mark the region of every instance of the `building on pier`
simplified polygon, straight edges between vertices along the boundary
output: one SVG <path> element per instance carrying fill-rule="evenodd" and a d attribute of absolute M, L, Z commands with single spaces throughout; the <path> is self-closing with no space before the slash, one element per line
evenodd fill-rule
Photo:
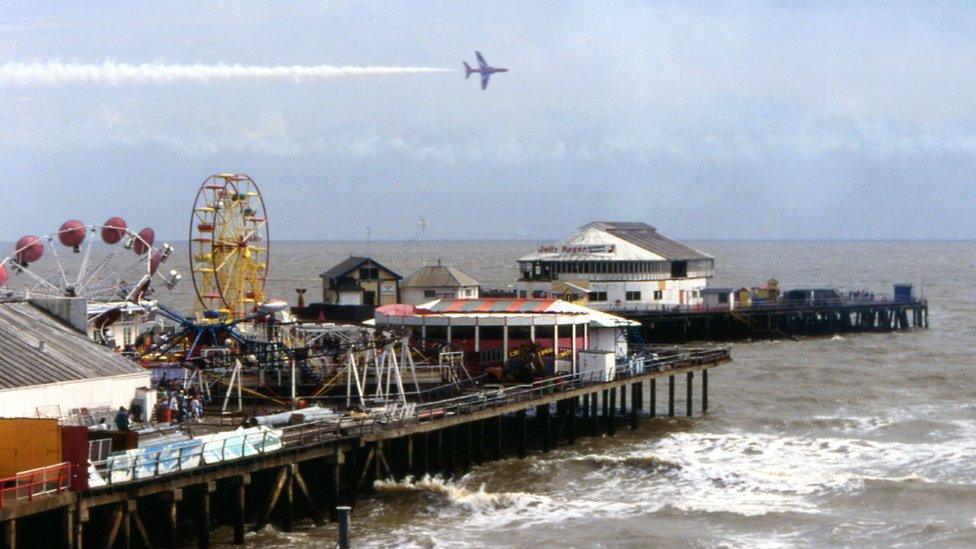
<path fill-rule="evenodd" d="M 380 306 L 399 302 L 400 297 L 399 284 L 403 277 L 368 257 L 352 256 L 319 275 L 323 281 L 323 297 L 322 302 L 326 304 L 360 306 Z"/>
<path fill-rule="evenodd" d="M 533 343 L 555 356 L 570 371 L 575 371 L 579 352 L 584 350 L 613 352 L 620 358 L 627 356 L 626 330 L 639 323 L 597 310 L 556 299 L 452 299 L 432 301 L 418 306 L 398 304 L 376 309 L 374 324 L 378 327 L 409 328 L 422 340 L 449 343 L 463 350 L 466 363 L 471 370 L 478 371 L 484 367 L 502 363 L 524 344 Z"/>
<path fill-rule="evenodd" d="M 437 264 L 424 266 L 407 277 L 401 284 L 402 302 L 416 306 L 436 299 L 450 299 L 479 298 L 479 282 L 456 267 L 442 265 L 439 259 Z"/>
<path fill-rule="evenodd" d="M 154 393 L 150 390 L 150 372 L 108 348 L 94 342 L 75 326 L 26 301 L 0 302 L 0 417 L 67 417 L 79 409 L 131 407 L 136 401 L 144 412 L 154 406 Z M 82 316 L 85 309 L 81 303 Z"/>
<path fill-rule="evenodd" d="M 520 275 L 517 285 L 518 297 L 566 297 L 575 302 L 574 296 L 591 307 L 606 310 L 649 309 L 680 305 L 697 305 L 702 303 L 702 293 L 714 271 L 714 259 L 707 254 L 663 236 L 654 227 L 638 222 L 590 222 L 561 244 L 544 246 L 518 260 Z"/>

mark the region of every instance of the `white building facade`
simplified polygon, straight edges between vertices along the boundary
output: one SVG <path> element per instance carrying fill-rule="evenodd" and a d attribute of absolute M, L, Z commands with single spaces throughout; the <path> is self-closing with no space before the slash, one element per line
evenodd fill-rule
<path fill-rule="evenodd" d="M 42 308 L 23 301 L 0 302 L 0 384 L 0 417 L 65 417 L 82 408 L 116 409 L 120 406 L 130 408 L 138 404 L 143 418 L 155 406 L 155 392 L 150 389 L 150 371 L 93 341 L 83 332 L 69 325 L 71 318 L 57 317 L 47 312 L 52 308 Z M 82 302 L 80 310 L 84 313 L 86 307 Z"/>
<path fill-rule="evenodd" d="M 574 302 L 605 310 L 633 310 L 667 308 L 677 306 L 697 306 L 703 303 L 702 294 L 714 272 L 714 259 L 705 253 L 665 237 L 648 224 L 629 222 L 592 222 L 580 228 L 576 234 L 559 244 L 543 246 L 518 260 L 520 275 L 516 288 L 520 297 L 572 297 Z"/>

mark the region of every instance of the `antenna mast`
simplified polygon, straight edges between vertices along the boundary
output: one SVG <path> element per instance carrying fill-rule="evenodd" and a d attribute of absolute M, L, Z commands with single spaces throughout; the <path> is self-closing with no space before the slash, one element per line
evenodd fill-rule
<path fill-rule="evenodd" d="M 425 218 L 421 218 L 419 222 L 420 228 L 421 259 L 421 267 L 425 266 L 426 259 L 425 256 L 425 233 L 428 223 Z"/>

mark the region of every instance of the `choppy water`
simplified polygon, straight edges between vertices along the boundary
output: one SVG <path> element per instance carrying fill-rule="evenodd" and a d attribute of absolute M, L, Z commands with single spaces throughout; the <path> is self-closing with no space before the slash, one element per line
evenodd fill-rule
<path fill-rule="evenodd" d="M 615 438 L 581 439 L 574 448 L 561 447 L 548 454 L 484 464 L 458 479 L 429 479 L 379 486 L 376 494 L 360 502 L 354 513 L 353 536 L 358 545 L 439 547 L 524 546 L 632 547 L 659 546 L 917 545 L 976 546 L 976 297 L 976 243 L 750 243 L 700 242 L 695 245 L 716 256 L 717 285 L 751 285 L 776 276 L 784 287 L 821 285 L 888 293 L 892 282 L 914 282 L 930 301 L 931 330 L 892 334 L 860 335 L 786 342 L 735 344 L 733 362 L 710 375 L 710 411 L 705 418 L 644 421 L 636 432 L 620 431 Z M 352 253 L 363 253 L 363 243 L 286 243 L 274 245 L 270 296 L 293 298 L 294 287 L 308 287 L 310 299 L 318 295 L 318 273 Z M 427 243 L 427 255 L 461 267 L 489 286 L 505 286 L 515 277 L 515 259 L 539 243 L 434 243 Z M 330 547 L 335 541 L 334 531 L 306 526 L 289 535 L 270 530 L 251 536 L 260 545 Z M 368 253 L 404 276 L 418 266 L 419 244 L 372 243 Z M 190 303 L 189 284 L 167 300 L 185 307 Z"/>
<path fill-rule="evenodd" d="M 892 282 L 915 282 L 930 301 L 931 330 L 895 334 L 859 335 L 788 342 L 735 344 L 733 363 L 710 376 L 710 411 L 705 418 L 644 421 L 638 430 L 609 438 L 587 439 L 549 453 L 485 464 L 456 480 L 424 479 L 409 483 L 385 484 L 355 509 L 353 539 L 365 546 L 475 547 L 488 546 L 739 546 L 927 544 L 953 546 L 976 546 L 976 325 L 976 243 L 745 243 L 703 242 L 695 244 L 717 257 L 717 284 L 751 285 L 773 275 L 785 286 L 830 285 L 887 293 Z M 427 243 L 428 255 L 460 266 L 490 286 L 504 285 L 514 276 L 514 259 L 536 243 Z M 277 246 L 274 288 L 284 293 L 299 283 L 314 288 L 316 274 L 349 253 L 362 251 L 362 244 L 296 243 Z M 255 535 L 254 541 L 271 546 L 330 546 L 335 533 L 308 527 L 288 535 L 270 531 Z M 416 245 L 373 243 L 370 254 L 406 275 L 415 265 Z"/>

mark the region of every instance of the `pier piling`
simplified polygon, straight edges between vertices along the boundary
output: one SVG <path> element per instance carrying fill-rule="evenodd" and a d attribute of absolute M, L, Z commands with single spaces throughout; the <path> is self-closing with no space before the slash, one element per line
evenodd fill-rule
<path fill-rule="evenodd" d="M 518 424 L 520 431 L 517 443 L 518 443 L 518 457 L 523 460 L 527 455 L 528 425 L 527 412 L 524 408 L 517 412 Z"/>
<path fill-rule="evenodd" d="M 649 382 L 649 391 L 650 395 L 649 410 L 649 416 L 652 418 L 656 417 L 656 409 L 657 403 L 656 392 L 657 394 L 656 385 L 656 379 L 652 378 Z"/>
<path fill-rule="evenodd" d="M 675 417 L 675 376 L 671 374 L 668 378 L 668 417 Z"/>
<path fill-rule="evenodd" d="M 351 508 L 347 506 L 341 506 L 336 509 L 338 520 L 338 543 L 337 545 L 339 549 L 350 549 L 350 516 Z"/>
<path fill-rule="evenodd" d="M 707 412 L 708 408 L 708 370 L 702 370 L 702 411 L 703 413 Z"/>

